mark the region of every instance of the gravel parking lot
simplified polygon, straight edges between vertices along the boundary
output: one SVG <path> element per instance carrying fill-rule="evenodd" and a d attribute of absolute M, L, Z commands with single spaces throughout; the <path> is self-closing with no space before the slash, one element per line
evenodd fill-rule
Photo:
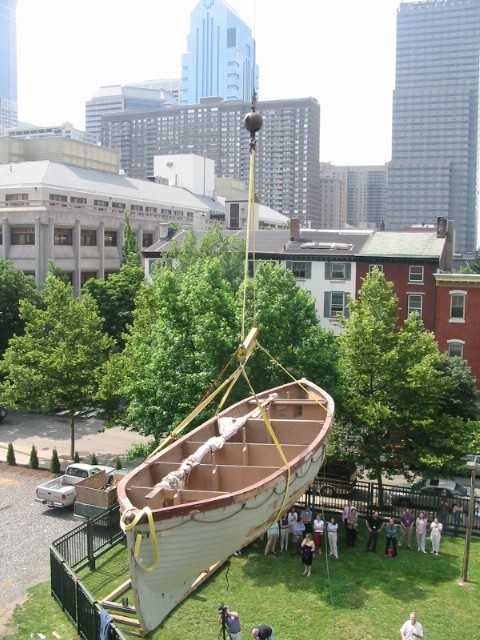
<path fill-rule="evenodd" d="M 72 509 L 64 510 L 50 509 L 35 500 L 35 486 L 53 477 L 49 471 L 36 471 L 22 467 L 12 467 L 0 462 L 0 638 L 3 634 L 2 625 L 9 619 L 14 606 L 25 598 L 27 588 L 37 583 L 49 580 L 49 545 L 54 540 L 79 524 L 74 518 Z"/>

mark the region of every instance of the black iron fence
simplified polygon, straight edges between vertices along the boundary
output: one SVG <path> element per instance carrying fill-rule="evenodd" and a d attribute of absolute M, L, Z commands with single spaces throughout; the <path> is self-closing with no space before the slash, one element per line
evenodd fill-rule
<path fill-rule="evenodd" d="M 101 618 L 104 613 L 103 609 L 78 578 L 76 573 L 87 565 L 94 571 L 96 559 L 123 540 L 123 533 L 119 526 L 119 505 L 114 506 L 82 524 L 52 543 L 50 550 L 51 590 L 52 594 L 75 625 L 80 636 L 85 640 L 98 640 L 100 631 Z M 108 622 L 108 640 L 128 640 L 114 622 Z"/>

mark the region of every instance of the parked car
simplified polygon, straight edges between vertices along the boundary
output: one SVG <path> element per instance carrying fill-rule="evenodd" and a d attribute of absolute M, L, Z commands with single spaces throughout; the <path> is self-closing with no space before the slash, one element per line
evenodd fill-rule
<path fill-rule="evenodd" d="M 462 457 L 461 460 L 462 462 L 461 471 L 456 474 L 459 475 L 469 477 L 471 476 L 471 470 L 468 469 L 465 464 L 467 462 L 477 462 L 477 465 L 475 473 L 476 477 L 480 477 L 480 454 L 470 454 Z"/>
<path fill-rule="evenodd" d="M 7 411 L 4 407 L 0 407 L 0 422 L 4 421 L 3 420 L 7 415 Z"/>
<path fill-rule="evenodd" d="M 397 490 L 391 492 L 391 505 L 396 506 L 413 507 L 419 509 L 426 509 L 433 510 L 437 508 L 442 498 L 446 498 L 450 505 L 457 500 L 464 502 L 470 495 L 469 490 L 452 480 L 440 479 L 432 479 L 416 483 L 412 485 L 403 485 Z"/>
<path fill-rule="evenodd" d="M 327 497 L 344 496 L 348 496 L 351 492 L 357 481 L 357 472 L 356 467 L 353 463 L 348 463 L 342 460 L 336 460 L 334 461 L 327 461 L 320 470 L 312 488 L 314 492 Z"/>

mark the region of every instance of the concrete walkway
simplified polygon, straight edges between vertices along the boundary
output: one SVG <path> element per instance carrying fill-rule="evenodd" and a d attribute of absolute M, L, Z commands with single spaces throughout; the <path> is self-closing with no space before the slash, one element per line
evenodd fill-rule
<path fill-rule="evenodd" d="M 49 468 L 53 449 L 56 448 L 63 470 L 70 461 L 70 425 L 68 416 L 57 415 L 45 416 L 23 411 L 10 411 L 4 421 L 0 423 L 0 461 L 6 461 L 8 443 L 12 443 L 17 464 L 28 465 L 32 446 L 36 445 L 40 467 Z M 90 462 L 92 454 L 96 455 L 99 463 L 113 464 L 118 456 L 123 461 L 124 454 L 136 443 L 145 443 L 150 440 L 135 432 L 118 427 L 104 428 L 103 422 L 94 416 L 77 418 L 75 429 L 76 450 L 83 462 Z"/>

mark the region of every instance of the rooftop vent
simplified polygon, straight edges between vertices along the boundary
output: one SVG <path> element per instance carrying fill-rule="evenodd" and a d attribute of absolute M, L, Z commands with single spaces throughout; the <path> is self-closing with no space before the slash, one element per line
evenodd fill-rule
<path fill-rule="evenodd" d="M 306 242 L 299 247 L 302 249 L 314 249 L 340 251 L 349 251 L 353 248 L 353 244 L 341 243 L 331 242 L 333 243 L 317 242 Z"/>

